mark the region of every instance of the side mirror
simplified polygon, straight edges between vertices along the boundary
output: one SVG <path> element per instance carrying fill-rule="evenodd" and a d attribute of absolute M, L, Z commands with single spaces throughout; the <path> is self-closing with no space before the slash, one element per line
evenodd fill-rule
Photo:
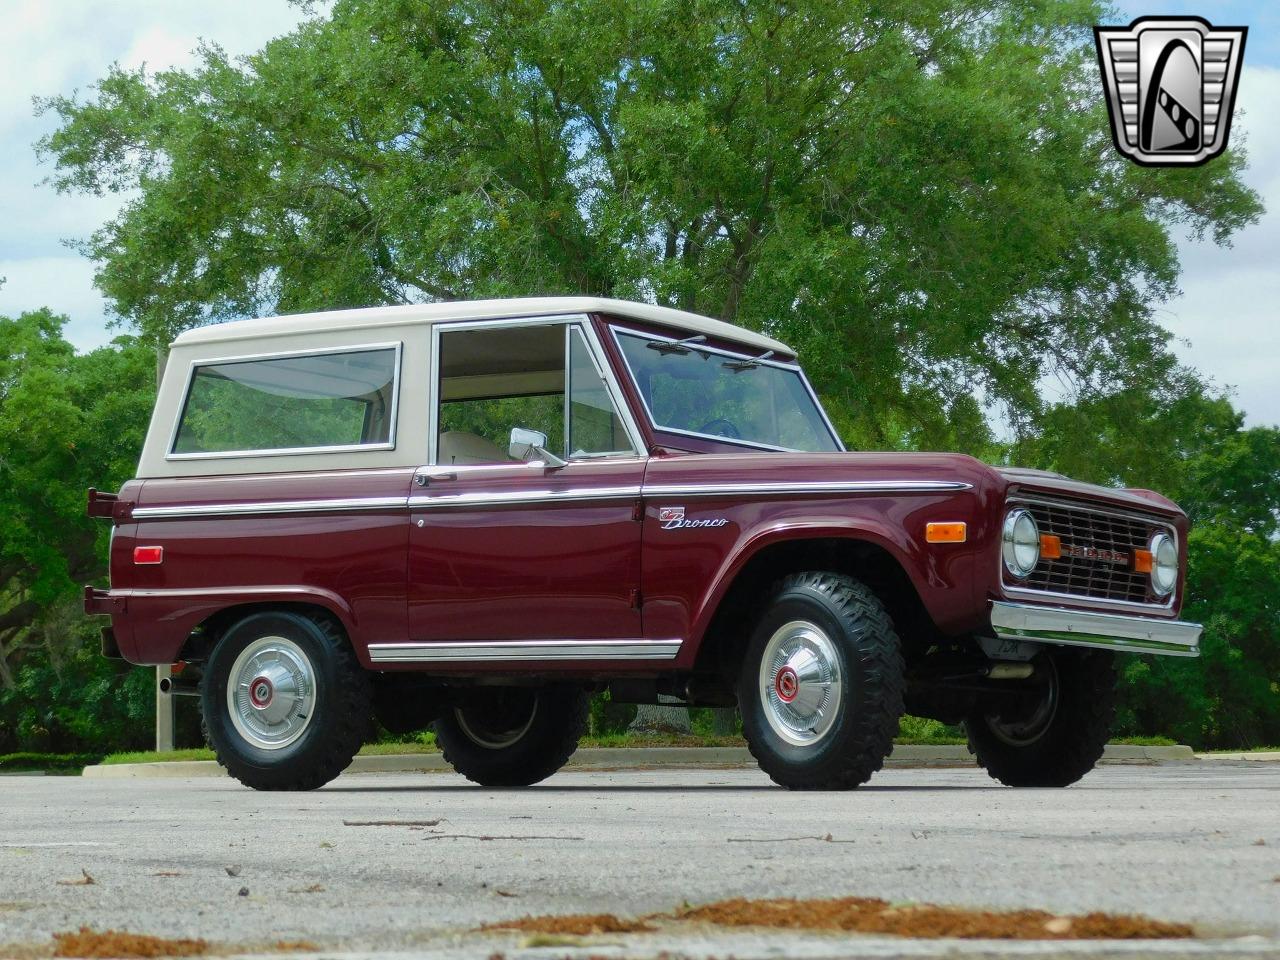
<path fill-rule="evenodd" d="M 541 461 L 549 468 L 559 468 L 565 466 L 567 462 L 546 449 L 547 437 L 544 433 L 526 428 L 516 427 L 511 430 L 508 452 L 510 456 L 517 460 L 528 462 Z"/>

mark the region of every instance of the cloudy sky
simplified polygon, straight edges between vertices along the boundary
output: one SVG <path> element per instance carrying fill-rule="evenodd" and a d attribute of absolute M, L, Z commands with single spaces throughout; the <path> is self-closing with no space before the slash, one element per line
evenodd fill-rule
<path fill-rule="evenodd" d="M 64 245 L 64 240 L 84 237 L 116 211 L 119 200 L 60 196 L 39 182 L 49 173 L 37 163 L 31 144 L 53 127 L 51 118 L 34 118 L 30 98 L 85 89 L 115 61 L 132 68 L 144 63 L 151 69 L 190 65 L 199 38 L 217 43 L 233 55 L 251 52 L 272 37 L 287 31 L 301 18 L 297 7 L 281 0 L 0 0 L 5 28 L 0 34 L 0 278 L 0 316 L 45 305 L 71 318 L 66 334 L 81 350 L 108 342 L 105 304 L 92 283 L 93 266 Z M 1280 124 L 1266 119 L 1280 101 L 1280 5 L 1266 0 L 1153 0 L 1151 5 L 1121 2 L 1122 22 L 1143 14 L 1196 13 L 1220 24 L 1250 26 L 1232 138 L 1246 137 L 1251 161 L 1247 181 L 1264 196 L 1269 212 L 1260 223 L 1238 235 L 1231 250 L 1188 240 L 1182 243 L 1183 295 L 1160 311 L 1160 321 L 1177 337 L 1179 354 L 1221 385 L 1232 387 L 1251 424 L 1280 423 L 1280 214 Z"/>

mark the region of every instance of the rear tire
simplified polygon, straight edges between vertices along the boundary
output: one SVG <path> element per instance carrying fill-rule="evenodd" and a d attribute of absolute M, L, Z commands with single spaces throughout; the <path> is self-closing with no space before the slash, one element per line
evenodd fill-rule
<path fill-rule="evenodd" d="M 329 620 L 291 612 L 269 611 L 250 615 L 227 630 L 211 653 L 201 684 L 202 726 L 220 764 L 241 783 L 258 790 L 310 790 L 328 783 L 349 766 L 371 725 L 370 681 L 342 632 Z"/>
<path fill-rule="evenodd" d="M 1037 672 L 1043 671 L 1044 679 L 1042 696 L 1017 708 L 1011 700 L 1002 707 L 978 704 L 965 722 L 970 751 L 993 779 L 1012 787 L 1064 787 L 1076 782 L 1093 769 L 1103 753 L 1114 722 L 1117 672 L 1111 651 L 1063 648 L 1053 648 L 1042 653 L 1037 661 Z"/>
<path fill-rule="evenodd" d="M 739 702 L 747 744 L 763 771 L 777 783 L 790 789 L 848 790 L 868 781 L 890 754 L 903 710 L 904 667 L 899 641 L 885 607 L 867 586 L 841 573 L 817 572 L 788 576 L 776 585 L 748 646 L 739 681 Z"/>
<path fill-rule="evenodd" d="M 494 787 L 527 786 L 542 781 L 561 769 L 575 750 L 588 725 L 588 696 L 576 686 L 555 685 L 541 688 L 505 687 L 481 687 L 472 692 L 466 705 L 446 709 L 435 723 L 436 737 L 446 761 L 460 774 L 478 785 Z"/>

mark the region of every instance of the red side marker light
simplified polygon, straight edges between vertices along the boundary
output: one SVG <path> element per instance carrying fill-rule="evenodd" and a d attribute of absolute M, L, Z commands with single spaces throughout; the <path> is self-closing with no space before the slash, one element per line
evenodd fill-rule
<path fill-rule="evenodd" d="M 162 563 L 163 555 L 163 546 L 136 546 L 133 552 L 133 560 L 136 565 L 157 565 Z"/>

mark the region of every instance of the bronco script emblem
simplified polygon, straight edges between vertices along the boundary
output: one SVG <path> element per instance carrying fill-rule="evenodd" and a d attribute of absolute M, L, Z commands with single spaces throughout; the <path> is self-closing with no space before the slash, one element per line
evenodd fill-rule
<path fill-rule="evenodd" d="M 1130 554 L 1118 551 L 1090 546 L 1062 544 L 1060 548 L 1062 556 L 1078 559 L 1096 560 L 1116 564 L 1128 564 L 1130 560 Z"/>
<path fill-rule="evenodd" d="M 683 506 L 660 507 L 658 517 L 663 530 L 672 530 L 689 528 L 724 527 L 729 521 L 725 518 L 693 519 L 685 519 L 685 510 Z"/>
<path fill-rule="evenodd" d="M 1222 153 L 1226 148 L 1247 27 L 1214 27 L 1199 17 L 1142 17 L 1126 28 L 1094 27 L 1094 31 L 1116 149 L 1136 163 L 1146 166 L 1200 165 Z"/>

